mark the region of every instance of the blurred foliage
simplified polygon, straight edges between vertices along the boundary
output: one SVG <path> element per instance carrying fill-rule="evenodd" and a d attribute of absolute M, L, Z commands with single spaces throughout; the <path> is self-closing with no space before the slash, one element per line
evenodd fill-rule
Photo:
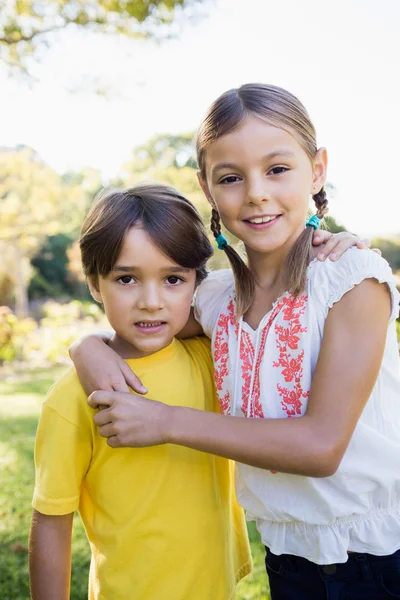
<path fill-rule="evenodd" d="M 62 177 L 44 163 L 32 149 L 25 147 L 19 147 L 14 150 L 0 149 L 0 249 L 4 258 L 0 271 L 13 279 L 15 287 L 16 303 L 16 313 L 20 318 L 28 315 L 27 285 L 32 274 L 32 259 L 47 237 L 69 229 L 74 218 L 70 216 L 79 213 L 82 191 L 79 185 L 66 185 Z"/>
<path fill-rule="evenodd" d="M 50 35 L 69 27 L 76 27 L 94 32 L 100 32 L 108 34 L 120 34 L 131 37 L 140 38 L 152 37 L 159 39 L 173 34 L 182 21 L 194 15 L 201 0 L 91 0 L 90 2 L 82 0 L 5 0 L 2 4 L 0 26 L 0 59 L 10 65 L 26 71 L 30 57 L 39 55 L 41 49 L 48 47 L 55 38 Z"/>
<path fill-rule="evenodd" d="M 35 151 L 27 147 L 21 146 L 14 149 L 0 149 L 0 250 L 3 259 L 0 265 L 0 303 L 4 303 L 9 294 L 11 282 L 15 293 L 15 311 L 20 318 L 28 315 L 28 285 L 37 268 L 37 279 L 33 288 L 45 290 L 47 294 L 54 293 L 53 286 L 61 283 L 64 257 L 58 247 L 58 256 L 54 256 L 56 239 L 60 243 L 66 237 L 75 238 L 95 192 L 102 186 L 99 173 L 91 169 L 78 174 L 71 173 L 61 176 L 42 161 Z M 49 273 L 49 260 L 52 255 L 55 263 L 53 272 Z M 55 271 L 58 272 L 58 281 L 51 281 Z"/>
<path fill-rule="evenodd" d="M 387 260 L 394 272 L 400 271 L 400 236 L 391 239 L 383 238 L 373 238 L 372 243 L 373 247 L 376 247 L 380 249 L 383 257 Z"/>
<path fill-rule="evenodd" d="M 99 305 L 89 301 L 83 302 L 76 300 L 63 304 L 53 300 L 49 300 L 41 306 L 41 318 L 37 321 L 31 318 L 25 318 L 19 319 L 7 309 L 0 310 L 0 363 L 17 361 L 22 362 L 28 362 L 32 365 L 55 364 L 62 364 L 66 362 L 68 357 L 67 350 L 71 343 L 86 332 L 97 330 L 102 326 L 110 328 Z"/>

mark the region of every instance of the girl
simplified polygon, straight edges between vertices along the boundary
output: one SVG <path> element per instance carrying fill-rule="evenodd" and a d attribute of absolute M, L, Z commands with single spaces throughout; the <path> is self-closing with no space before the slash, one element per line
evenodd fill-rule
<path fill-rule="evenodd" d="M 351 250 L 336 261 L 310 261 L 311 235 L 328 210 L 324 187 L 327 165 L 327 150 L 317 148 L 315 132 L 305 108 L 292 94 L 272 86 L 252 84 L 225 93 L 212 105 L 201 126 L 197 142 L 200 183 L 213 208 L 211 226 L 219 248 L 225 250 L 233 270 L 212 274 L 199 286 L 195 303 L 196 318 L 212 340 L 216 383 L 222 415 L 206 414 L 137 397 L 117 420 L 113 415 L 114 405 L 123 402 L 124 394 L 95 391 L 89 402 L 111 407 L 97 414 L 94 420 L 111 446 L 161 444 L 169 442 L 236 459 L 237 463 L 237 491 L 240 502 L 257 525 L 267 550 L 266 562 L 273 600 L 320 600 L 400 598 L 400 398 L 399 361 L 394 322 L 398 312 L 399 296 L 388 264 L 374 253 Z M 243 241 L 248 259 L 248 268 L 221 235 L 221 220 L 226 229 Z M 316 204 L 316 214 L 306 222 L 310 194 Z"/>

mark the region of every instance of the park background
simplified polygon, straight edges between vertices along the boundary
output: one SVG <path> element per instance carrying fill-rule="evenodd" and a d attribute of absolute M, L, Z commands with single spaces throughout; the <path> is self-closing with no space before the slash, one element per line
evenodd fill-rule
<path fill-rule="evenodd" d="M 329 178 L 330 216 L 327 224 L 333 232 L 346 229 L 368 237 L 380 248 L 400 280 L 400 201 L 397 183 L 400 152 L 400 90 L 398 63 L 400 56 L 400 4 L 395 0 L 352 0 L 280 0 L 166 0 L 162 1 L 136 0 L 2 0 L 0 8 L 0 599 L 24 600 L 29 598 L 27 547 L 33 479 L 33 445 L 40 405 L 49 386 L 68 366 L 67 346 L 83 332 L 106 327 L 101 309 L 89 297 L 81 270 L 77 241 L 81 223 L 97 191 L 105 185 L 129 186 L 143 180 L 157 180 L 174 185 L 194 201 L 207 223 L 210 211 L 197 185 L 193 135 L 207 106 L 223 91 L 249 81 L 262 81 L 288 88 L 307 106 L 319 134 L 319 144 L 327 146 L 330 157 Z M 74 548 L 71 599 L 82 600 L 87 597 L 88 547 L 78 517 L 74 527 Z M 253 526 L 249 527 L 256 570 L 238 586 L 238 599 L 268 599 L 268 587 L 263 567 L 263 551 Z M 211 259 L 211 269 L 225 266 L 222 252 Z"/>

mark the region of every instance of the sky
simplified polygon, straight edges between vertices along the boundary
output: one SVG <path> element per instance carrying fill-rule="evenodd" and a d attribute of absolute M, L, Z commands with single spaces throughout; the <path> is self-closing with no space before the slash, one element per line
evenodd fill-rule
<path fill-rule="evenodd" d="M 38 82 L 31 84 L 19 77 L 10 78 L 5 68 L 0 66 L 0 146 L 30 145 L 58 172 L 90 166 L 101 170 L 105 181 L 116 175 L 135 147 L 157 134 L 195 131 L 209 104 L 223 91 L 250 81 L 261 81 L 284 87 L 296 95 L 306 107 L 316 127 L 319 145 L 328 148 L 329 162 L 328 179 L 337 189 L 330 203 L 330 214 L 352 231 L 364 236 L 400 234 L 400 194 L 398 185 L 400 158 L 400 4 L 397 0 L 304 0 L 204 0 L 202 17 L 184 25 L 178 38 L 158 44 L 68 31 L 56 36 L 41 63 L 32 69 Z M 106 97 L 91 92 L 96 87 L 108 88 Z"/>

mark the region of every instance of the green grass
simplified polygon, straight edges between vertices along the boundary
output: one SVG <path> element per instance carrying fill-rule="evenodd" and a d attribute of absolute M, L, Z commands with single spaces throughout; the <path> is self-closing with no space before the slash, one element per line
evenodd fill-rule
<path fill-rule="evenodd" d="M 1 480 L 0 505 L 0 600 L 29 600 L 28 555 L 27 551 L 31 512 L 31 501 L 34 479 L 33 453 L 34 441 L 40 405 L 46 392 L 58 376 L 63 372 L 64 368 L 38 369 L 32 372 L 15 374 L 9 373 L 4 383 L 0 383 L 0 466 Z M 237 600 L 269 600 L 268 584 L 264 566 L 264 552 L 253 524 L 249 524 L 249 531 L 254 562 L 254 571 L 238 585 Z M 77 515 L 74 522 L 73 543 L 73 563 L 71 589 L 71 600 L 87 600 L 87 585 L 90 554 L 83 527 Z"/>

